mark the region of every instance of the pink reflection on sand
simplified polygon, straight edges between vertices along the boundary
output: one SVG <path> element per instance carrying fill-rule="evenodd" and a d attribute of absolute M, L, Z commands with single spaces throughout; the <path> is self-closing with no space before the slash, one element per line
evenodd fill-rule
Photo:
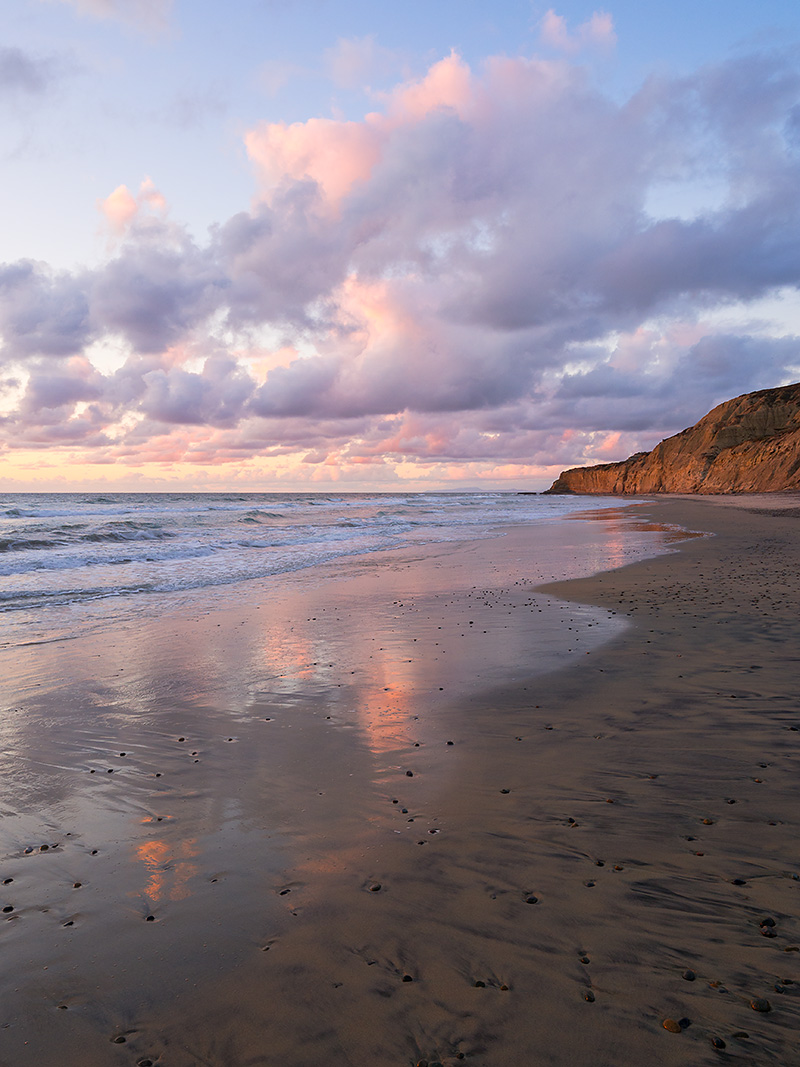
<path fill-rule="evenodd" d="M 148 899 L 154 902 L 166 900 L 177 901 L 187 898 L 192 892 L 188 884 L 198 873 L 198 866 L 188 861 L 199 854 L 195 839 L 188 839 L 174 846 L 162 841 L 153 840 L 145 841 L 136 848 L 136 856 L 150 876 L 143 890 Z"/>

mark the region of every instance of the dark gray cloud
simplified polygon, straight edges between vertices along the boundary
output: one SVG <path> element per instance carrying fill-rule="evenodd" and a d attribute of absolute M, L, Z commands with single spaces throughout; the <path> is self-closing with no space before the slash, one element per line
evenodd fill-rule
<path fill-rule="evenodd" d="M 183 232 L 148 219 L 146 224 L 137 229 L 116 258 L 94 274 L 88 293 L 92 321 L 98 332 L 121 335 L 138 352 L 157 352 L 179 341 L 217 310 L 230 283 L 227 275 L 208 250 L 200 250 Z"/>
<path fill-rule="evenodd" d="M 143 375 L 144 390 L 140 399 L 140 409 L 148 418 L 157 422 L 185 425 L 206 425 L 218 427 L 233 425 L 240 419 L 244 406 L 254 389 L 254 381 L 240 369 L 235 361 L 224 356 L 215 356 L 206 360 L 202 372 L 194 373 L 178 368 L 150 370 Z"/>
<path fill-rule="evenodd" d="M 69 356 L 79 352 L 94 338 L 90 323 L 88 295 L 91 278 L 89 273 L 52 272 L 44 265 L 25 260 L 10 264 L 0 264 L 0 352 L 6 361 L 41 356 Z"/>

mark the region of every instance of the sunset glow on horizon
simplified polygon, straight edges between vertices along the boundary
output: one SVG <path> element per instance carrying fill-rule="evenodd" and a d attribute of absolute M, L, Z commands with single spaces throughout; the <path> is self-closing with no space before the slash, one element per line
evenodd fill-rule
<path fill-rule="evenodd" d="M 5 491 L 415 491 L 440 488 L 543 489 L 566 467 L 624 458 L 689 425 L 723 399 L 800 379 L 800 11 L 786 2 L 711 4 L 703 14 L 687 3 L 651 5 L 646 17 L 629 1 L 599 10 L 574 1 L 555 9 L 507 0 L 489 17 L 483 6 L 446 0 L 432 13 L 416 0 L 395 11 L 324 0 L 236 2 L 224 13 L 211 3 L 129 0 L 11 0 L 6 43 L 0 50 L 0 117 L 5 133 L 4 245 L 0 259 L 0 487 Z"/>

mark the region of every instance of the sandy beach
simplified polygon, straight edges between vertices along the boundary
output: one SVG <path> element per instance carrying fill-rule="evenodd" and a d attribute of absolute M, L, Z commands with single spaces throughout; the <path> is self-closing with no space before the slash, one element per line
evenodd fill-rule
<path fill-rule="evenodd" d="M 524 527 L 496 539 L 365 556 L 343 580 L 324 581 L 311 591 L 287 577 L 281 599 L 153 620 L 144 643 L 137 629 L 14 650 L 4 666 L 1 886 L 0 1059 L 1 1067 L 189 1067 L 415 1065 L 606 1067 L 727 1063 L 787 1065 L 800 1062 L 799 661 L 800 501 L 765 498 L 717 502 L 679 497 L 632 505 L 641 525 L 712 533 L 677 540 L 668 553 L 576 581 L 537 569 Z M 589 554 L 602 525 L 606 566 L 624 563 L 624 519 L 610 514 L 574 524 L 574 554 Z"/>

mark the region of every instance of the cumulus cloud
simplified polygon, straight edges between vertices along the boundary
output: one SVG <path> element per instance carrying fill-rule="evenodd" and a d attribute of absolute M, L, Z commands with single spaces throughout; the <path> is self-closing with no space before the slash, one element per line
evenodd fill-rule
<path fill-rule="evenodd" d="M 0 270 L 0 331 L 6 363 L 76 358 L 98 339 L 115 338 L 129 353 L 122 367 L 91 382 L 99 395 L 74 401 L 88 441 L 100 441 L 94 419 L 116 426 L 108 455 L 130 456 L 131 443 L 190 457 L 302 454 L 306 464 L 486 463 L 496 472 L 572 463 L 653 445 L 729 395 L 790 379 L 800 372 L 797 338 L 711 326 L 712 312 L 800 286 L 800 163 L 796 135 L 800 82 L 796 58 L 790 53 L 740 57 L 680 78 L 654 77 L 621 103 L 594 89 L 582 69 L 564 60 L 494 57 L 474 71 L 455 53 L 435 63 L 423 77 L 399 83 L 362 121 L 327 119 L 257 125 L 244 138 L 259 183 L 255 205 L 214 227 L 203 244 L 167 219 L 152 183 L 134 192 L 121 185 L 98 206 L 122 240 L 110 261 L 90 272 L 56 275 L 27 262 Z M 680 190 L 712 178 L 722 190 L 718 203 L 687 218 L 650 216 L 651 190 L 667 181 Z M 566 40 L 609 40 L 611 24 L 595 17 Z"/>
<path fill-rule="evenodd" d="M 91 317 L 97 331 L 122 337 L 137 352 L 151 353 L 161 351 L 180 340 L 208 318 L 217 308 L 229 283 L 227 276 L 207 249 L 200 249 L 184 232 L 151 219 L 150 224 L 134 232 L 119 254 L 93 276 L 88 292 Z"/>
<path fill-rule="evenodd" d="M 107 197 L 97 203 L 98 209 L 105 219 L 112 234 L 119 236 L 125 234 L 135 219 L 143 213 L 149 211 L 161 215 L 165 213 L 167 204 L 164 197 L 157 189 L 150 178 L 146 178 L 141 182 L 137 195 L 132 194 L 125 184 L 121 184 Z"/>
<path fill-rule="evenodd" d="M 89 274 L 53 273 L 44 265 L 27 260 L 11 264 L 0 264 L 0 354 L 5 362 L 41 356 L 68 356 L 78 354 L 94 338 L 90 322 L 88 292 Z"/>

